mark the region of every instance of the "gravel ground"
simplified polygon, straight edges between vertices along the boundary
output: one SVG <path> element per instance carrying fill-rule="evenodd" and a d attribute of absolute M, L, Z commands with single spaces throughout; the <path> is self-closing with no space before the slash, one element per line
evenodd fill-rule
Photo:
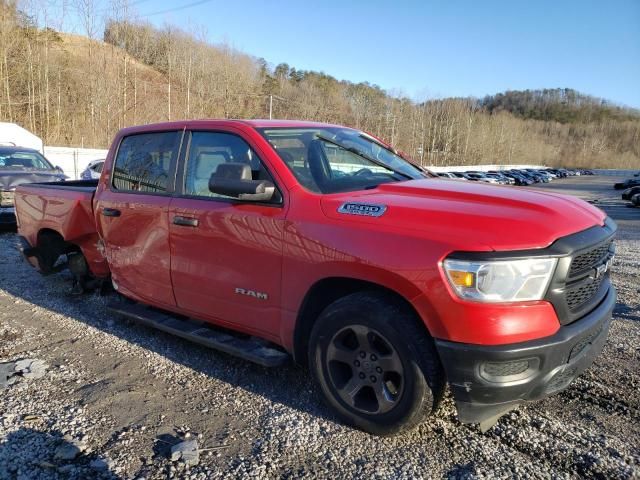
<path fill-rule="evenodd" d="M 41 277 L 18 257 L 15 232 L 0 234 L 0 363 L 38 358 L 38 369 L 46 368 L 44 375 L 14 375 L 11 385 L 0 389 L 0 478 L 234 478 L 238 477 L 403 478 L 552 478 L 640 478 L 640 209 L 626 209 L 617 199 L 619 194 L 610 188 L 615 178 L 584 177 L 561 180 L 542 187 L 567 191 L 598 202 L 619 221 L 618 257 L 612 273 L 620 295 L 607 346 L 592 368 L 559 395 L 522 407 L 502 418 L 488 433 L 482 435 L 477 427 L 458 424 L 452 400 L 448 396 L 435 417 L 415 430 L 394 438 L 376 438 L 340 425 L 322 403 L 305 370 L 294 366 L 270 371 L 108 315 L 104 307 L 108 299 L 97 295 L 71 297 L 68 274 Z M 197 441 L 199 460 L 171 452 L 173 446 L 183 441 Z"/>

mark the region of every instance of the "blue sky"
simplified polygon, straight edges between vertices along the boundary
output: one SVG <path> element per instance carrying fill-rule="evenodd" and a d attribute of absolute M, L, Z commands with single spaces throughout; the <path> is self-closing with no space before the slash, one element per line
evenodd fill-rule
<path fill-rule="evenodd" d="M 197 0 L 132 0 L 133 8 L 143 18 L 159 26 L 169 23 L 191 30 L 204 28 L 211 42 L 226 42 L 238 49 L 257 57 L 263 57 L 273 65 L 284 62 L 297 68 L 322 71 L 339 79 L 370 82 L 390 91 L 396 90 L 416 99 L 450 96 L 481 96 L 510 89 L 570 87 L 585 93 L 606 98 L 625 105 L 640 107 L 640 0 L 538 0 L 534 1 L 454 0 L 429 1 L 327 0 L 312 3 L 299 0 L 200 0 L 199 4 L 166 13 L 156 13 L 194 4 Z"/>

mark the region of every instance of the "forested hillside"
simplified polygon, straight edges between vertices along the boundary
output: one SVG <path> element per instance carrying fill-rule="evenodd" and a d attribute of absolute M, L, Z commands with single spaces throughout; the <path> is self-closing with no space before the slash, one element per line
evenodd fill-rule
<path fill-rule="evenodd" d="M 582 94 L 574 90 L 566 88 L 562 89 L 528 90 L 524 91 L 510 91 L 486 97 L 481 102 L 483 109 L 490 113 L 505 111 L 509 112 L 520 118 L 550 121 L 562 123 L 581 123 L 600 122 L 608 120 L 638 120 L 640 112 L 614 105 L 605 100 Z"/>
<path fill-rule="evenodd" d="M 10 2 L 0 0 L 0 121 L 16 122 L 42 136 L 47 144 L 93 147 L 106 147 L 117 130 L 127 125 L 186 118 L 268 118 L 271 104 L 273 118 L 307 119 L 344 124 L 363 129 L 383 138 L 425 165 L 496 163 L 529 163 L 570 166 L 631 168 L 640 166 L 640 116 L 638 112 L 566 89 L 508 92 L 480 99 L 447 98 L 418 101 L 399 95 L 390 94 L 374 84 L 340 81 L 325 73 L 299 70 L 286 64 L 274 65 L 223 45 L 209 45 L 202 35 L 168 26 L 160 30 L 148 24 L 113 19 L 107 22 L 101 40 L 60 33 L 50 29 L 39 29 L 31 17 Z"/>

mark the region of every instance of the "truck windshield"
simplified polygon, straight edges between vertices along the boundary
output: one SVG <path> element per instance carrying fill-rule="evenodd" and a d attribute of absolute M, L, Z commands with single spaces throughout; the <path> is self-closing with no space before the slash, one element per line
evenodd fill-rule
<path fill-rule="evenodd" d="M 0 169 L 25 169 L 48 170 L 53 170 L 52 166 L 46 159 L 46 158 L 36 151 L 20 150 L 12 148 L 4 148 L 0 147 Z"/>
<path fill-rule="evenodd" d="M 356 130 L 338 127 L 292 128 L 264 128 L 259 130 L 275 150 L 300 183 L 309 190 L 321 193 L 332 193 L 373 188 L 380 184 L 429 177 L 429 175 L 401 157 L 381 142 L 367 134 Z"/>

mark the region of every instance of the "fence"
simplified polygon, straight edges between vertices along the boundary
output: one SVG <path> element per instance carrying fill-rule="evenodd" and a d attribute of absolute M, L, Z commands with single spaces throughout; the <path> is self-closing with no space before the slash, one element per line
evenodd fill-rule
<path fill-rule="evenodd" d="M 55 166 L 59 166 L 70 179 L 79 179 L 81 173 L 87 166 L 93 160 L 105 159 L 108 151 L 104 149 L 94 149 L 80 148 L 64 147 L 44 146 L 44 153 L 48 160 Z"/>

